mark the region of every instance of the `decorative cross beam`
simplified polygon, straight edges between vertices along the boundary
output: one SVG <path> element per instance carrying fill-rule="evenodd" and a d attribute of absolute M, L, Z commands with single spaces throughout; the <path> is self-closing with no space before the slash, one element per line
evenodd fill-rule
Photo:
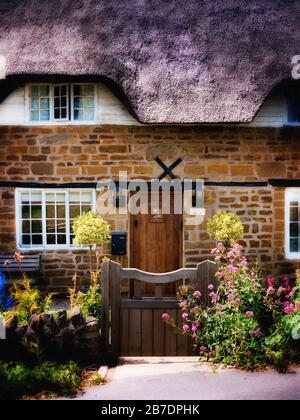
<path fill-rule="evenodd" d="M 168 174 L 172 179 L 176 179 L 178 177 L 171 171 L 176 167 L 183 161 L 181 160 L 183 159 L 179 158 L 168 167 L 164 164 L 161 159 L 157 156 L 155 159 L 155 160 L 160 166 L 164 171 L 158 178 L 159 181 L 166 177 Z"/>

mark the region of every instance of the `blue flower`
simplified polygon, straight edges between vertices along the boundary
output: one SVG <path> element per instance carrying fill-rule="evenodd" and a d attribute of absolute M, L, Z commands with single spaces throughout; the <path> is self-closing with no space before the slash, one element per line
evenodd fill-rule
<path fill-rule="evenodd" d="M 4 273 L 0 272 L 0 311 L 5 311 L 9 309 L 13 306 L 13 299 L 9 296 L 7 296 L 7 292 L 6 285 L 7 279 Z"/>

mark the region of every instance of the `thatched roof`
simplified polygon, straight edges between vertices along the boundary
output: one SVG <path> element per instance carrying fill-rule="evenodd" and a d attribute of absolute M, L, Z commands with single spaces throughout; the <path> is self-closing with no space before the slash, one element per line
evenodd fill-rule
<path fill-rule="evenodd" d="M 128 99 L 134 113 L 140 121 L 148 123 L 167 123 L 240 122 L 251 121 L 274 85 L 291 75 L 291 57 L 300 52 L 300 1 L 294 0 L 88 0 L 0 0 L 0 55 L 6 56 L 7 64 L 6 71 L 7 77 L 0 90 L 17 75 L 87 75 L 104 76 L 115 83 Z"/>

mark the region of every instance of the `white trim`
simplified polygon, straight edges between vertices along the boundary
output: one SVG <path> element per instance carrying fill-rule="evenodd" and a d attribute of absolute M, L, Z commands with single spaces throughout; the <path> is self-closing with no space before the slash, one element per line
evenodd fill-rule
<path fill-rule="evenodd" d="M 285 227 L 284 231 L 285 239 L 285 256 L 287 259 L 294 260 L 300 260 L 300 251 L 298 252 L 290 252 L 290 208 L 291 194 L 294 192 L 299 192 L 300 194 L 300 188 L 294 187 L 289 187 L 291 188 L 286 188 L 285 193 Z M 300 225 L 300 218 L 299 220 L 299 227 Z M 300 231 L 298 234 L 299 234 L 300 237 Z"/>
<path fill-rule="evenodd" d="M 46 250 L 80 250 L 85 249 L 85 247 L 73 246 L 70 243 L 69 207 L 69 196 L 70 192 L 91 192 L 91 207 L 92 211 L 96 211 L 96 190 L 92 188 L 44 188 L 46 189 L 38 188 L 16 188 L 15 193 L 15 218 L 16 240 L 16 249 L 23 251 L 35 250 L 39 251 Z M 33 191 L 42 193 L 42 236 L 43 246 L 22 246 L 21 243 L 22 222 L 21 211 L 21 193 L 27 192 L 31 192 Z M 63 245 L 46 245 L 46 210 L 45 206 L 46 204 L 45 195 L 50 192 L 65 193 L 66 201 L 66 239 L 67 243 Z"/>

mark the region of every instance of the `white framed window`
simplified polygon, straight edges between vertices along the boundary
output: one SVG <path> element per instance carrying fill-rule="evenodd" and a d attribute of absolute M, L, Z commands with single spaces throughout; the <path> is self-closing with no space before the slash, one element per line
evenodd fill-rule
<path fill-rule="evenodd" d="M 50 85 L 31 85 L 28 90 L 29 104 L 29 119 L 34 122 L 41 121 L 50 121 L 50 106 L 51 102 Z"/>
<path fill-rule="evenodd" d="M 91 210 L 95 211 L 95 190 L 89 189 L 23 189 L 21 188 L 16 190 L 16 223 L 17 245 L 19 249 L 61 249 L 75 247 L 72 226 L 74 220 L 78 215 Z"/>
<path fill-rule="evenodd" d="M 31 84 L 27 86 L 27 94 L 28 122 L 33 123 L 49 123 L 53 122 L 58 123 L 67 121 L 77 123 L 90 123 L 95 121 L 96 117 L 96 84 L 88 83 L 76 83 L 72 84 Z"/>
<path fill-rule="evenodd" d="M 300 259 L 300 188 L 287 188 L 285 192 L 285 253 L 287 258 L 292 259 Z"/>

